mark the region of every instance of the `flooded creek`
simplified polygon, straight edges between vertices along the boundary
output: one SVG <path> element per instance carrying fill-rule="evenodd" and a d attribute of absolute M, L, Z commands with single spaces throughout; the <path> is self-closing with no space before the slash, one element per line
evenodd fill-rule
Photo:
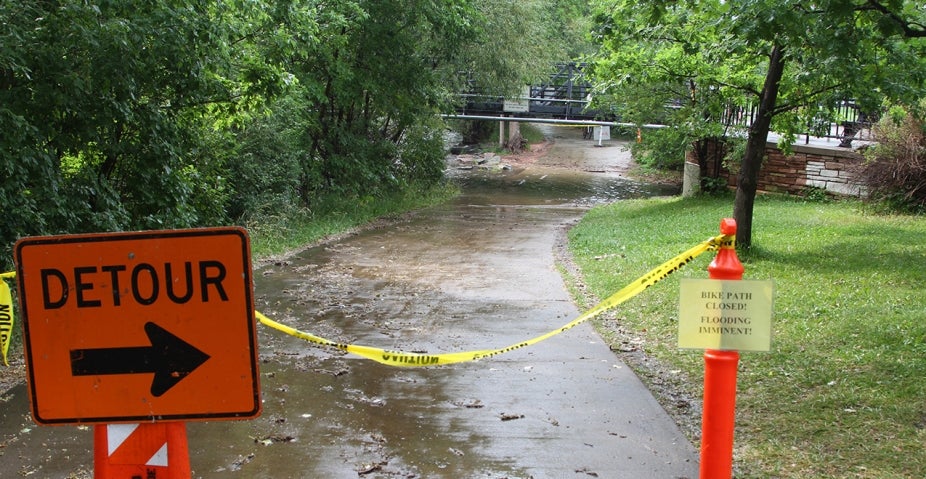
<path fill-rule="evenodd" d="M 314 345 L 258 325 L 264 414 L 250 421 L 190 422 L 187 427 L 193 477 L 208 478 L 476 478 L 697 477 L 697 453 L 629 369 L 618 360 L 588 324 L 584 324 L 535 345 L 479 361 L 429 368 L 395 368 Z M 547 127 L 557 142 L 545 155 L 529 165 L 512 165 L 511 170 L 460 170 L 448 163 L 448 174 L 461 184 L 462 194 L 451 203 L 419 211 L 331 242 L 306 249 L 255 270 L 257 309 L 274 320 L 333 341 L 401 351 L 433 354 L 504 347 L 558 328 L 579 315 L 556 268 L 554 245 L 593 203 L 676 193 L 675 188 L 637 183 L 622 177 L 629 155 L 616 141 L 600 149 L 574 129 Z M 92 433 L 88 428 L 31 426 L 24 385 L 11 390 L 3 406 L 4 457 L 0 477 L 34 471 L 35 477 L 87 477 L 92 468 Z"/>

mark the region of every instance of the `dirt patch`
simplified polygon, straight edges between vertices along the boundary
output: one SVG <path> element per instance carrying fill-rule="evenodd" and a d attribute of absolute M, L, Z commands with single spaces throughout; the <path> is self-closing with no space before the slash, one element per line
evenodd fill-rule
<path fill-rule="evenodd" d="M 638 164 L 634 163 L 627 171 L 627 176 L 635 180 L 647 183 L 655 184 L 670 185 L 681 189 L 683 185 L 683 173 L 680 171 L 654 171 L 646 168 Z"/>
<path fill-rule="evenodd" d="M 10 389 L 25 381 L 25 366 L 21 347 L 14 347 L 15 351 L 11 351 L 9 355 L 9 366 L 0 366 L 0 401 L 3 401 L 3 394 Z"/>
<path fill-rule="evenodd" d="M 553 141 L 548 139 L 540 143 L 529 144 L 525 150 L 521 152 L 509 153 L 502 155 L 503 162 L 513 166 L 525 167 L 535 164 L 541 158 L 547 155 L 553 145 Z"/>

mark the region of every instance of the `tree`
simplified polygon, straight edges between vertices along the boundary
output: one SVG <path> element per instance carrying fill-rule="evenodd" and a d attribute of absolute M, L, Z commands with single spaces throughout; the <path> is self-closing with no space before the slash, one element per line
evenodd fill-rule
<path fill-rule="evenodd" d="M 369 195 L 398 188 L 415 178 L 434 178 L 433 171 L 441 171 L 443 154 L 439 145 L 423 155 L 416 145 L 421 141 L 430 142 L 439 131 L 414 128 L 434 117 L 449 101 L 444 70 L 472 34 L 471 17 L 474 13 L 466 1 L 435 2 L 426 0 L 408 1 L 373 1 L 359 0 L 335 2 L 296 1 L 278 3 L 267 20 L 268 29 L 275 29 L 274 41 L 262 45 L 264 56 L 293 77 L 292 99 L 303 106 L 292 121 L 302 126 L 299 191 L 303 202 L 309 207 L 313 197 L 326 192 L 350 196 L 360 194 Z"/>
<path fill-rule="evenodd" d="M 0 223 L 0 251 L 9 252 L 15 239 L 29 235 L 207 226 L 231 223 L 229 204 L 238 193 L 229 188 L 228 161 L 239 153 L 235 138 L 245 123 L 284 90 L 283 72 L 258 58 L 254 43 L 266 33 L 258 29 L 267 5 L 249 0 L 223 2 L 144 0 L 86 2 L 75 0 L 25 0 L 21 2 L 0 2 L 0 19 L 5 27 L 0 36 L 0 118 L 0 160 L 0 204 L 4 204 L 4 221 Z M 0 265 L 9 265 L 10 254 L 1 255 Z"/>
<path fill-rule="evenodd" d="M 479 84 L 496 94 L 513 94 L 530 80 L 548 72 L 555 62 L 563 59 L 563 29 L 549 21 L 550 6 L 574 6 L 578 0 L 536 0 L 504 2 L 485 0 L 355 0 L 335 2 L 295 0 L 280 3 L 268 13 L 265 30 L 275 29 L 274 41 L 261 44 L 261 56 L 293 76 L 293 100 L 303 104 L 302 114 L 291 123 L 304 125 L 299 191 L 307 207 L 312 197 L 325 192 L 364 196 L 399 188 L 413 179 L 435 181 L 443 175 L 443 154 L 438 125 L 432 124 L 438 113 L 452 111 L 466 78 L 461 72 L 470 72 Z"/>
<path fill-rule="evenodd" d="M 548 78 L 556 64 L 575 59 L 589 50 L 584 37 L 588 6 L 584 0 L 521 0 L 515 1 L 475 0 L 471 3 L 478 14 L 474 17 L 477 35 L 471 42 L 463 46 L 461 53 L 454 65 L 459 71 L 469 73 L 473 82 L 488 94 L 506 95 L 519 94 L 523 86 Z"/>
<path fill-rule="evenodd" d="M 27 235 L 190 227 L 232 223 L 314 207 L 324 197 L 371 200 L 379 194 L 443 180 L 443 126 L 437 113 L 451 111 L 464 78 L 458 73 L 476 68 L 497 85 L 517 87 L 559 58 L 568 20 L 553 12 L 581 12 L 582 0 L 537 0 L 501 2 L 490 0 L 230 0 L 219 3 L 201 0 L 26 0 L 0 3 L 0 199 L 5 216 L 0 225 L 0 253 L 9 253 L 15 240 Z M 9 265 L 9 254 L 0 254 L 0 266 Z"/>
<path fill-rule="evenodd" d="M 828 0 L 809 2 L 798 0 L 689 1 L 681 2 L 616 0 L 599 3 L 594 33 L 602 48 L 597 60 L 599 81 L 610 98 L 631 94 L 625 103 L 640 106 L 635 99 L 644 96 L 650 107 L 655 103 L 677 102 L 681 107 L 670 118 L 673 127 L 688 127 L 695 138 L 711 137 L 724 129 L 721 121 L 730 107 L 755 107 L 755 119 L 745 132 L 747 145 L 739 168 L 734 214 L 738 224 L 737 242 L 748 249 L 752 242 L 753 203 L 769 130 L 782 133 L 784 148 L 815 118 L 830 116 L 837 100 L 852 98 L 868 109 L 876 108 L 886 99 L 908 102 L 923 94 L 926 12 L 916 1 Z"/>

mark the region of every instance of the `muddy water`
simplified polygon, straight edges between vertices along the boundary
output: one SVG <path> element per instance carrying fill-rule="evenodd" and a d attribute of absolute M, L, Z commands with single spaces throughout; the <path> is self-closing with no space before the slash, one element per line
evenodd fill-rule
<path fill-rule="evenodd" d="M 193 477 L 292 478 L 463 478 L 696 477 L 696 453 L 641 384 L 586 324 L 533 346 L 476 362 L 432 368 L 395 368 L 318 347 L 259 326 L 263 414 L 255 420 L 188 424 L 188 434 Z M 594 202 L 667 194 L 675 191 L 628 181 L 620 175 L 628 155 L 615 143 L 597 149 L 576 131 L 547 127 L 558 142 L 545 158 L 530 166 L 504 171 L 449 171 L 463 187 L 463 194 L 450 204 L 421 211 L 339 241 L 311 248 L 259 269 L 255 274 L 258 309 L 273 319 L 334 341 L 414 352 L 438 353 L 504 347 L 558 328 L 579 314 L 555 268 L 554 243 Z M 86 428 L 30 426 L 24 387 L 11 392 L 4 407 L 1 476 L 32 471 L 40 477 L 86 477 L 92 466 L 92 435 Z"/>

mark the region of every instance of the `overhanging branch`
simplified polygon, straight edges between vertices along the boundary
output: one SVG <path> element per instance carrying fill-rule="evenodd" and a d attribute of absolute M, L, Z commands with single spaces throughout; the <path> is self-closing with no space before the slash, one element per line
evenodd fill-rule
<path fill-rule="evenodd" d="M 905 38 L 926 38 L 926 25 L 921 23 L 906 19 L 902 17 L 897 13 L 891 10 L 879 1 L 875 0 L 868 0 L 868 3 L 857 10 L 862 11 L 875 11 L 882 14 L 900 28 Z"/>

